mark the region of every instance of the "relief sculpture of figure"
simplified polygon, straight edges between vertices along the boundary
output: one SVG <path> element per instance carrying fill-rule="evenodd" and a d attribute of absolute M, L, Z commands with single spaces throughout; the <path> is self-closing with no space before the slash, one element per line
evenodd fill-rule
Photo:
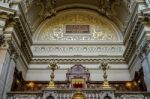
<path fill-rule="evenodd" d="M 150 6 L 150 0 L 145 0 L 147 6 Z"/>

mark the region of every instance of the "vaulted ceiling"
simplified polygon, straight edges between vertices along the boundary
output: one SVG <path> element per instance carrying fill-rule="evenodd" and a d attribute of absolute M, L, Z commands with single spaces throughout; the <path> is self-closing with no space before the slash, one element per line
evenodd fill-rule
<path fill-rule="evenodd" d="M 130 12 L 129 7 L 129 3 L 131 3 L 127 0 L 27 0 L 23 2 L 22 1 L 21 5 L 23 8 L 25 13 L 25 17 L 26 17 L 29 24 L 31 28 L 33 33 L 34 33 L 37 28 L 43 21 L 47 19 L 55 16 L 62 11 L 70 9 L 81 9 L 92 10 L 106 17 L 110 20 L 114 22 L 122 32 L 124 28 L 124 24 L 126 24 L 126 20 L 128 19 Z"/>

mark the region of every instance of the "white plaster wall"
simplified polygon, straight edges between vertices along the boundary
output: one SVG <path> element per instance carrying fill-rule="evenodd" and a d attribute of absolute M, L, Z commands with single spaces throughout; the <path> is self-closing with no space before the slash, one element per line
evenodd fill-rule
<path fill-rule="evenodd" d="M 50 79 L 50 70 L 28 70 L 26 78 L 27 81 L 49 81 Z M 131 80 L 130 75 L 128 71 L 129 70 L 109 70 L 108 74 L 110 75 L 108 77 L 109 81 L 129 81 Z M 91 75 L 90 76 L 91 80 L 94 81 L 103 81 L 103 76 L 102 78 L 103 74 L 103 71 L 101 70 L 89 70 Z M 55 80 L 58 81 L 64 81 L 66 80 L 66 76 L 67 70 L 56 70 L 55 73 Z"/>
<path fill-rule="evenodd" d="M 27 71 L 27 69 L 24 64 L 21 58 L 19 57 L 17 60 L 16 67 L 18 70 L 19 71 L 23 72 L 22 73 L 23 78 L 25 79 Z"/>
<path fill-rule="evenodd" d="M 0 98 L 1 98 L 3 90 L 4 84 L 4 77 L 6 76 L 4 76 L 6 68 L 6 65 L 4 69 L 4 66 L 3 68 L 5 60 L 7 52 L 7 50 L 0 48 Z"/>
<path fill-rule="evenodd" d="M 131 78 L 132 79 L 134 79 L 135 73 L 137 71 L 139 71 L 140 67 L 141 69 L 142 64 L 140 59 L 138 58 L 132 65 L 129 71 Z"/>
<path fill-rule="evenodd" d="M 27 71 L 26 80 L 33 81 L 49 81 L 50 79 L 50 70 L 48 68 L 48 64 L 30 64 L 29 66 L 29 70 Z M 108 79 L 111 81 L 127 81 L 131 80 L 131 79 L 128 69 L 128 65 L 126 64 L 109 64 L 110 68 L 109 72 L 107 73 L 109 74 Z M 93 81 L 103 81 L 103 71 L 99 69 L 100 64 L 98 63 L 93 64 L 87 63 L 89 64 L 81 64 L 85 67 L 89 69 L 92 82 Z M 72 63 L 68 64 L 63 63 L 65 64 L 58 64 L 59 68 L 55 71 L 55 80 L 58 81 L 65 81 L 66 79 L 66 74 L 68 69 L 75 65 L 75 64 Z"/>

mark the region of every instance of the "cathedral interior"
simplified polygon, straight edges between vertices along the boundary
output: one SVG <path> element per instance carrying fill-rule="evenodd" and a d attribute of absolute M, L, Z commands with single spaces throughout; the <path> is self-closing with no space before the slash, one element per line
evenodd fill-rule
<path fill-rule="evenodd" d="M 150 0 L 0 0 L 0 99 L 150 99 Z"/>

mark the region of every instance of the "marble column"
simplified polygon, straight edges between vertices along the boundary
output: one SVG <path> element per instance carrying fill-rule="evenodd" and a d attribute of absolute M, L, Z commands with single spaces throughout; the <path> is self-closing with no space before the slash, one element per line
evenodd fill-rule
<path fill-rule="evenodd" d="M 8 68 L 8 64 L 10 60 L 9 55 L 7 51 L 7 49 L 1 48 L 0 49 L 0 99 L 2 99 L 2 96 L 4 87 L 5 77 L 7 76 L 5 76 L 7 73 Z"/>
<path fill-rule="evenodd" d="M 10 63 L 8 65 L 8 70 L 6 71 L 8 71 L 6 76 L 6 80 L 4 85 L 4 89 L 3 94 L 4 92 L 3 97 L 3 99 L 7 99 L 6 96 L 7 96 L 6 93 L 11 91 L 11 88 L 13 81 L 14 72 L 16 64 L 15 63 L 15 58 L 14 57 L 16 56 L 12 55 L 10 57 Z"/>
<path fill-rule="evenodd" d="M 5 94 L 11 90 L 11 87 L 13 80 L 14 71 L 16 63 L 15 62 L 17 58 L 17 54 L 15 48 L 12 43 L 9 43 L 8 45 L 9 47 L 4 50 L 0 50 L 1 54 L 0 53 L 0 58 L 1 56 L 3 60 L 0 60 L 3 62 L 0 62 L 1 70 L 1 72 L 0 79 L 1 77 L 0 82 L 2 83 L 0 83 L 2 87 L 1 86 L 1 90 L 0 93 L 1 91 L 0 99 L 7 99 L 6 97 L 7 95 Z"/>

